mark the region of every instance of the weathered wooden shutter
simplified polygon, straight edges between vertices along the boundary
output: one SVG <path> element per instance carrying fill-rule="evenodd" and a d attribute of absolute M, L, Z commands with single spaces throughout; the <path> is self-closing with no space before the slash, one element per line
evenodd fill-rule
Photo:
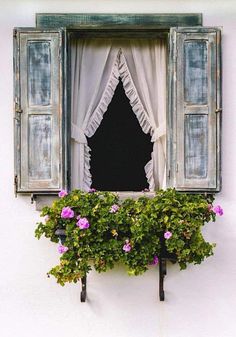
<path fill-rule="evenodd" d="M 219 191 L 221 186 L 220 171 L 220 130 L 222 106 L 221 103 L 221 67 L 220 28 L 188 27 L 186 28 L 171 28 L 170 33 L 169 78 L 169 104 L 168 127 L 167 150 L 168 155 L 167 174 L 167 184 L 174 187 L 178 190 L 189 191 Z"/>
<path fill-rule="evenodd" d="M 15 113 L 15 176 L 16 192 L 45 193 L 55 193 L 62 188 L 67 188 L 67 147 L 66 143 L 67 135 L 67 129 L 65 115 L 65 106 L 64 102 L 65 98 L 64 84 L 63 49 L 64 39 L 63 30 L 55 29 L 52 30 L 48 29 L 41 30 L 35 29 L 18 28 L 14 30 L 14 67 L 15 91 L 14 95 Z"/>

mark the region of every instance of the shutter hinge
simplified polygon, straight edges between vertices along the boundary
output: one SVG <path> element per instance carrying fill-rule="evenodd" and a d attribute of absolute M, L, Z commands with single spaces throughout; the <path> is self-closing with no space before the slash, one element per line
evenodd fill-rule
<path fill-rule="evenodd" d="M 17 36 L 17 29 L 14 29 L 13 32 L 13 38 L 16 38 Z"/>
<path fill-rule="evenodd" d="M 18 185 L 18 177 L 19 176 L 15 175 L 14 180 L 14 191 L 15 197 L 17 197 Z"/>
<path fill-rule="evenodd" d="M 168 179 L 170 179 L 171 173 L 170 169 L 168 172 Z"/>
<path fill-rule="evenodd" d="M 215 113 L 221 113 L 222 112 L 222 108 L 217 108 L 215 111 Z"/>
<path fill-rule="evenodd" d="M 15 105 L 15 112 L 18 113 L 23 113 L 23 111 L 20 106 L 19 103 L 16 102 Z"/>

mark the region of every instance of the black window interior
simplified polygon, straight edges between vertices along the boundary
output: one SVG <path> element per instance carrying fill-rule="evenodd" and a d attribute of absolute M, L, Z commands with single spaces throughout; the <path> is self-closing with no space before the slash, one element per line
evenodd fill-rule
<path fill-rule="evenodd" d="M 124 90 L 122 82 L 120 80 L 108 109 L 99 127 L 94 135 L 88 139 L 88 144 L 91 149 L 91 161 L 92 187 L 98 190 L 105 191 L 141 191 L 148 187 L 144 169 L 145 164 L 151 159 L 151 153 L 154 145 L 151 142 L 151 138 L 149 134 L 144 134 L 132 109 Z"/>

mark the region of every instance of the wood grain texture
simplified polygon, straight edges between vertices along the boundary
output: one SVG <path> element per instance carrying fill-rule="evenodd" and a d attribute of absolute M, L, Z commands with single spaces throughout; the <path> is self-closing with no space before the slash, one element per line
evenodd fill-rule
<path fill-rule="evenodd" d="M 185 115 L 184 136 L 185 140 L 184 155 L 184 162 L 185 166 L 184 175 L 186 179 L 206 179 L 208 171 L 208 115 L 195 115 L 191 114 L 189 115 Z"/>
<path fill-rule="evenodd" d="M 63 101 L 63 90 L 62 59 L 61 55 L 62 49 L 62 30 L 45 30 L 43 31 L 31 28 L 27 29 L 15 29 L 15 71 L 15 80 L 16 84 L 15 97 L 15 173 L 18 177 L 18 181 L 17 192 L 28 193 L 38 192 L 41 193 L 55 193 L 60 189 L 66 187 L 66 163 L 67 158 L 62 156 L 65 142 L 66 133 L 62 103 Z"/>
<path fill-rule="evenodd" d="M 186 103 L 199 105 L 202 104 L 207 104 L 208 99 L 207 95 L 208 91 L 207 72 L 207 66 L 208 62 L 207 57 L 207 41 L 186 41 L 184 44 L 184 98 Z"/>
<path fill-rule="evenodd" d="M 42 41 L 43 42 L 30 41 L 27 46 L 28 50 L 27 52 L 28 56 L 28 97 L 30 106 L 35 105 L 41 105 L 43 106 L 50 105 L 51 95 L 51 62 L 50 43 Z"/>
<path fill-rule="evenodd" d="M 219 82 L 221 77 L 220 54 L 219 48 L 220 40 L 220 28 L 192 27 L 187 28 L 171 28 L 170 39 L 169 80 L 169 104 L 168 123 L 170 130 L 171 136 L 168 136 L 168 160 L 167 167 L 172 171 L 168 178 L 167 186 L 174 186 L 181 191 L 219 191 L 221 187 L 220 152 L 220 136 L 221 116 L 215 112 L 221 101 L 221 96 Z"/>
<path fill-rule="evenodd" d="M 170 27 L 181 26 L 198 26 L 202 25 L 202 14 L 198 13 L 193 13 L 161 14 L 92 14 L 84 14 L 76 13 L 78 14 L 66 13 L 62 14 L 54 13 L 36 13 L 36 26 L 41 28 L 46 27 L 54 28 L 55 27 L 63 27 L 81 29 L 113 29 L 119 29 L 120 28 L 125 29 L 129 28 L 138 29 L 161 29 L 169 29 Z"/>
<path fill-rule="evenodd" d="M 30 115 L 28 120 L 29 126 L 29 142 L 28 146 L 29 152 L 29 160 L 28 165 L 29 179 L 34 180 L 50 180 L 52 176 L 52 116 L 48 115 Z"/>

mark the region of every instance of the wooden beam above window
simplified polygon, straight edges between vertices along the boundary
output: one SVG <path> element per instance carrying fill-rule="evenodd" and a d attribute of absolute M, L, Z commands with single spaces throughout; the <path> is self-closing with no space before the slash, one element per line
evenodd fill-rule
<path fill-rule="evenodd" d="M 178 13 L 172 14 L 111 14 L 90 14 L 78 13 L 80 14 L 66 13 L 61 14 L 55 13 L 36 13 L 36 27 L 45 28 L 47 27 L 54 28 L 64 27 L 80 29 L 112 29 L 116 28 L 127 29 L 168 29 L 171 27 L 182 26 L 180 27 L 189 26 L 202 26 L 202 13 L 186 13 L 182 14 Z"/>

